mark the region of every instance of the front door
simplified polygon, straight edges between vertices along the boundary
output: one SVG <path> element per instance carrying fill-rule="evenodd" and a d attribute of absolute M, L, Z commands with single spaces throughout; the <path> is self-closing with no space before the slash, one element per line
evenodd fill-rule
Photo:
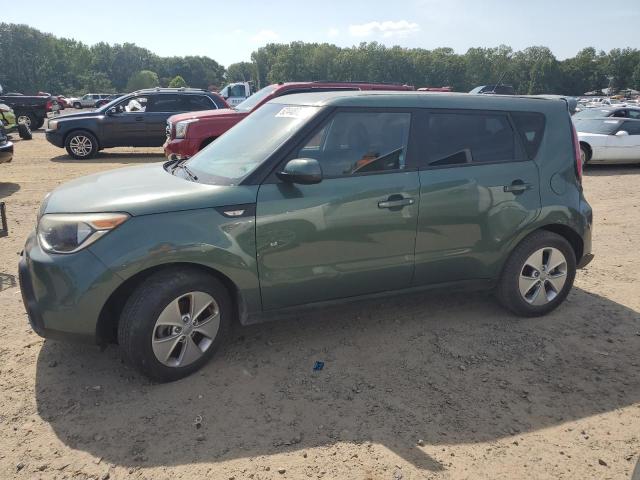
<path fill-rule="evenodd" d="M 421 184 L 416 255 L 415 285 L 422 285 L 493 278 L 502 256 L 514 237 L 540 213 L 539 175 L 536 163 L 532 161 L 543 134 L 544 117 L 533 114 L 512 114 L 518 117 L 513 123 L 508 113 L 466 111 L 424 113 L 419 120 L 425 150 L 420 171 Z M 522 135 L 516 134 L 522 128 Z"/>
<path fill-rule="evenodd" d="M 624 162 L 633 161 L 640 161 L 640 120 L 626 120 L 621 124 L 616 133 L 607 137 L 608 160 Z"/>
<path fill-rule="evenodd" d="M 106 114 L 103 123 L 102 146 L 106 147 L 127 146 L 145 146 L 147 142 L 147 127 L 145 123 L 145 111 L 147 107 L 148 98 L 145 96 L 139 96 L 128 98 L 114 107 L 114 112 Z"/>
<path fill-rule="evenodd" d="M 410 286 L 414 265 L 414 248 L 418 207 L 419 182 L 417 170 L 410 168 L 413 148 L 408 143 L 412 114 L 408 111 L 381 112 L 365 109 L 335 112 L 287 158 L 316 158 L 323 169 L 323 179 L 319 184 L 307 185 L 285 183 L 270 177 L 259 189 L 257 202 L 256 231 L 258 262 L 263 308 L 271 309 L 404 288 Z"/>

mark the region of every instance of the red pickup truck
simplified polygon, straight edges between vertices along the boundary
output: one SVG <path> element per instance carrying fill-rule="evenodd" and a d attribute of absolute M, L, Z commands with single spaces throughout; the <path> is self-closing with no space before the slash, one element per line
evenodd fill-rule
<path fill-rule="evenodd" d="M 412 86 L 395 84 L 373 83 L 334 82 L 290 82 L 269 85 L 260 90 L 239 104 L 235 108 L 203 111 L 178 114 L 170 117 L 167 122 L 167 139 L 164 145 L 164 152 L 167 157 L 188 158 L 194 155 L 203 148 L 261 106 L 273 98 L 289 94 L 325 91 L 358 90 L 411 91 L 416 89 Z"/>

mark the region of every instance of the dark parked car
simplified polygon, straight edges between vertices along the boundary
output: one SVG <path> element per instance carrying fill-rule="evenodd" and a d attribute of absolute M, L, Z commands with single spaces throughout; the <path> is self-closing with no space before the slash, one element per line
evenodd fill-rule
<path fill-rule="evenodd" d="M 100 99 L 95 102 L 95 107 L 97 108 L 107 104 L 121 97 L 127 95 L 123 93 L 115 93 L 117 94 L 112 94 Z"/>
<path fill-rule="evenodd" d="M 26 124 L 32 130 L 36 130 L 42 127 L 49 113 L 54 113 L 59 110 L 59 106 L 55 97 L 48 96 L 30 96 L 15 94 L 8 94 L 6 95 L 0 95 L 0 102 L 7 105 L 12 108 L 16 115 L 18 122 Z"/>
<path fill-rule="evenodd" d="M 218 348 L 234 322 L 253 323 L 283 309 L 309 307 L 376 294 L 396 294 L 401 290 L 472 287 L 493 290 L 504 307 L 520 316 L 541 316 L 561 305 L 572 287 L 576 271 L 591 260 L 592 210 L 582 194 L 580 152 L 565 101 L 489 96 L 362 91 L 313 93 L 285 96 L 271 100 L 190 159 L 102 172 L 60 186 L 44 199 L 35 233 L 28 238 L 19 267 L 20 287 L 32 327 L 42 336 L 83 339 L 100 343 L 118 341 L 131 364 L 160 382 L 184 377 L 204 365 Z"/>
<path fill-rule="evenodd" d="M 147 147 L 162 146 L 166 137 L 166 122 L 169 117 L 177 113 L 200 110 L 210 110 L 227 106 L 219 102 L 219 96 L 208 91 L 197 89 L 164 89 L 158 88 L 137 91 L 115 100 L 93 111 L 62 116 L 50 121 L 46 133 L 47 140 L 54 145 L 66 149 L 70 156 L 77 159 L 85 159 L 93 157 L 98 151 L 106 148 L 124 146 L 140 146 Z"/>
<path fill-rule="evenodd" d="M 498 84 L 491 84 L 489 85 L 479 86 L 473 89 L 468 93 L 473 94 L 490 94 L 511 95 L 515 95 L 515 90 L 512 85 Z"/>

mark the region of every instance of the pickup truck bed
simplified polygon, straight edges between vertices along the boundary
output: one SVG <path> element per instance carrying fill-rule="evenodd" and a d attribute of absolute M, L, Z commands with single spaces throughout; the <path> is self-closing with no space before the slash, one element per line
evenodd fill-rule
<path fill-rule="evenodd" d="M 57 111 L 59 108 L 57 101 L 54 97 L 48 96 L 5 95 L 0 96 L 0 103 L 4 103 L 13 109 L 19 122 L 24 122 L 33 130 L 41 128 L 44 124 L 49 112 Z"/>

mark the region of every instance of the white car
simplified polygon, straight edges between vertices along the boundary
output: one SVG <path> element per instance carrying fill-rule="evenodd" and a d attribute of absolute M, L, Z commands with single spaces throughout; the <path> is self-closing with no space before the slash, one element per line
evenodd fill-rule
<path fill-rule="evenodd" d="M 598 118 L 578 119 L 574 120 L 579 140 L 583 165 L 589 163 L 640 163 L 640 120 L 610 117 L 608 118 Z"/>

